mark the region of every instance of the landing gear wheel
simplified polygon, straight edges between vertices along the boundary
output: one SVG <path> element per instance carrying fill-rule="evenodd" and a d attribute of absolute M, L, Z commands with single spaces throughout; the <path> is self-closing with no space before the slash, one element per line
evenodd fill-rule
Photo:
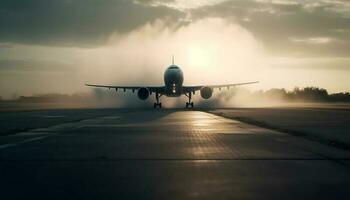
<path fill-rule="evenodd" d="M 157 93 L 155 93 L 156 101 L 154 104 L 154 109 L 158 108 L 156 107 L 161 108 L 162 106 L 163 105 L 159 102 L 159 98 L 162 96 Z"/>
<path fill-rule="evenodd" d="M 191 101 L 192 97 L 192 93 L 190 91 L 188 94 L 184 94 L 188 97 L 188 102 L 186 102 L 186 108 L 190 108 L 189 107 L 193 108 L 194 106 L 193 102 Z"/>
<path fill-rule="evenodd" d="M 162 104 L 160 103 L 154 103 L 154 109 L 158 108 L 162 108 Z"/>
<path fill-rule="evenodd" d="M 194 106 L 193 102 L 189 103 L 191 102 L 186 102 L 186 108 L 190 108 L 189 107 L 193 108 Z"/>

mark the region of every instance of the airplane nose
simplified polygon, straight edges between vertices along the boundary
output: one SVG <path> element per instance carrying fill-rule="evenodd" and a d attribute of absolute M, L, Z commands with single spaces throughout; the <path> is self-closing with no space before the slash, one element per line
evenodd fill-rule
<path fill-rule="evenodd" d="M 165 73 L 164 80 L 166 85 L 170 85 L 174 84 L 178 85 L 182 85 L 183 79 L 182 71 L 177 69 L 168 69 L 168 71 L 167 69 Z"/>
<path fill-rule="evenodd" d="M 172 82 L 176 82 L 177 79 L 178 81 L 179 75 L 178 73 L 170 73 L 169 76 L 169 80 Z"/>

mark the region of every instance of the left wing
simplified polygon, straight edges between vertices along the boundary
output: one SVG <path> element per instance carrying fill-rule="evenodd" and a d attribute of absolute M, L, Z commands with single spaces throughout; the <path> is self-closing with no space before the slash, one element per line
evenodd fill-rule
<path fill-rule="evenodd" d="M 163 94 L 164 92 L 164 87 L 150 86 L 128 86 L 106 85 L 102 85 L 90 84 L 86 83 L 85 85 L 91 87 L 95 87 L 106 88 L 111 89 L 111 88 L 116 90 L 121 89 L 125 91 L 128 90 L 132 90 L 133 92 L 141 88 L 146 88 L 151 92 L 156 92 L 160 94 Z"/>
<path fill-rule="evenodd" d="M 222 89 L 220 88 L 225 88 L 230 89 L 230 87 L 233 87 L 243 85 L 254 84 L 259 82 L 257 81 L 253 81 L 255 82 L 248 82 L 240 83 L 230 84 L 214 85 L 209 85 L 193 86 L 183 86 L 183 89 L 184 93 L 194 92 L 199 90 L 203 88 L 204 87 L 209 87 L 213 89 L 215 89 L 219 88 L 220 91 Z"/>

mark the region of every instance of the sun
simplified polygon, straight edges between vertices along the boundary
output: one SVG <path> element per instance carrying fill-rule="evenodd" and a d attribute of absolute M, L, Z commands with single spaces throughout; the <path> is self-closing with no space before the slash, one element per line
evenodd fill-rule
<path fill-rule="evenodd" d="M 188 65 L 195 68 L 200 68 L 204 67 L 207 68 L 214 65 L 215 63 L 215 52 L 213 48 L 207 45 L 189 45 L 187 49 L 187 57 Z"/>

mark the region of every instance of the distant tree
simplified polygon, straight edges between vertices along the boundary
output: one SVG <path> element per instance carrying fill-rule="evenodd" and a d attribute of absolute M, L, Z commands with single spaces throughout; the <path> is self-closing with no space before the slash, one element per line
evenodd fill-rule
<path fill-rule="evenodd" d="M 350 102 L 350 93 L 348 92 L 329 94 L 327 90 L 323 88 L 315 87 L 308 87 L 302 88 L 296 87 L 291 91 L 287 91 L 284 89 L 278 89 L 274 88 L 266 91 L 261 90 L 251 93 L 252 96 L 257 99 L 280 99 L 291 102 L 299 101 L 320 102 Z"/>
<path fill-rule="evenodd" d="M 294 100 L 313 101 L 327 101 L 328 99 L 328 93 L 326 89 L 315 87 L 306 87 L 302 89 L 296 87 L 291 94 Z"/>
<path fill-rule="evenodd" d="M 329 96 L 329 100 L 333 102 L 350 102 L 350 93 L 348 92 L 345 93 L 341 92 L 343 93 L 338 93 L 330 94 Z"/>

